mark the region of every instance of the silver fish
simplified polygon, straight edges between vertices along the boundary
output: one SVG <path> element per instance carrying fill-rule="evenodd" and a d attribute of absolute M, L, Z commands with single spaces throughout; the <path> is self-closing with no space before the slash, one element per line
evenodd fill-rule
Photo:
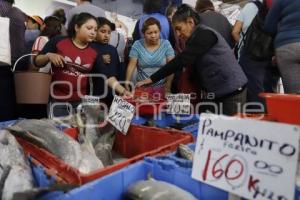
<path fill-rule="evenodd" d="M 192 161 L 193 161 L 194 153 L 195 152 L 186 145 L 180 144 L 179 143 L 179 147 L 177 149 L 177 155 L 181 157 L 182 158 Z"/>
<path fill-rule="evenodd" d="M 146 180 L 148 181 L 140 181 L 130 186 L 125 195 L 125 200 L 196 200 L 196 199 L 193 195 L 186 191 L 176 186 L 166 182 L 162 181 L 150 180 Z"/>
<path fill-rule="evenodd" d="M 29 190 L 33 188 L 33 179 L 31 169 L 29 163 L 24 154 L 23 150 L 18 143 L 14 137 L 9 132 L 5 130 L 0 130 L 0 165 L 2 170 L 0 182 L 1 198 L 3 200 L 11 200 L 15 193 L 24 191 Z"/>
<path fill-rule="evenodd" d="M 42 120 L 22 120 L 14 125 L 7 128 L 8 130 L 16 136 L 23 138 L 30 142 L 35 144 L 47 150 L 68 164 L 76 168 L 79 166 L 81 159 L 81 151 L 79 143 L 74 140 L 70 137 L 59 130 L 54 126 Z"/>
<path fill-rule="evenodd" d="M 102 162 L 104 166 L 108 166 L 113 164 L 112 153 L 112 148 L 115 140 L 116 130 L 113 126 L 105 121 L 104 113 L 101 109 L 100 104 L 83 104 L 82 107 L 82 111 L 79 120 L 79 124 L 81 125 L 80 130 L 80 134 L 79 138 L 85 144 L 87 143 L 91 145 L 86 145 L 93 147 L 96 155 Z"/>

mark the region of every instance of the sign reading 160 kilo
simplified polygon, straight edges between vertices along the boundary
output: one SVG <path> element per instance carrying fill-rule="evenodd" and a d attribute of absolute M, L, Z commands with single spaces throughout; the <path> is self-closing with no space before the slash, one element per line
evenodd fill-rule
<path fill-rule="evenodd" d="M 172 114 L 190 114 L 190 98 L 191 100 L 190 94 L 170 94 L 166 96 L 167 102 L 167 113 Z"/>
<path fill-rule="evenodd" d="M 131 104 L 129 103 L 125 100 L 118 96 L 115 96 L 111 106 L 110 109 L 107 119 L 113 126 L 124 134 L 126 135 L 127 132 L 135 112 L 135 107 Z"/>
<path fill-rule="evenodd" d="M 192 177 L 203 182 L 214 186 L 245 198 L 255 200 L 294 200 L 296 174 L 298 158 L 299 144 L 300 128 L 296 126 L 278 123 L 269 122 L 247 119 L 242 119 L 231 117 L 225 117 L 209 114 L 201 114 L 196 149 L 193 166 Z"/>

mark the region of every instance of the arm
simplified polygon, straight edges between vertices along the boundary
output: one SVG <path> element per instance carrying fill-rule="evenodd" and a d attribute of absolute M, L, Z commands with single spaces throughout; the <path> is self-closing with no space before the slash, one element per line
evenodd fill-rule
<path fill-rule="evenodd" d="M 57 67 L 64 67 L 64 59 L 61 55 L 54 53 L 48 53 L 43 55 L 41 54 L 35 57 L 34 61 L 35 65 L 35 66 L 40 68 L 43 67 L 50 62 Z"/>
<path fill-rule="evenodd" d="M 209 30 L 198 29 L 191 37 L 186 44 L 186 48 L 173 59 L 158 71 L 152 75 L 151 74 L 150 78 L 152 82 L 156 82 L 182 69 L 186 65 L 194 63 L 196 59 L 200 58 L 203 55 L 211 48 L 217 43 L 217 38 L 213 32 Z"/>
<path fill-rule="evenodd" d="M 46 44 L 42 50 L 34 59 L 34 63 L 36 67 L 43 67 L 48 63 L 50 62 L 57 67 L 63 67 L 64 65 L 64 58 L 60 55 L 56 53 L 57 51 L 56 46 L 57 42 L 61 40 L 64 37 L 55 37 L 46 43 Z"/>
<path fill-rule="evenodd" d="M 237 20 L 234 25 L 232 30 L 232 34 L 231 32 L 233 38 L 236 44 L 237 43 L 240 41 L 240 34 L 242 30 L 243 24 L 243 22 L 242 22 L 238 20 Z"/>
<path fill-rule="evenodd" d="M 127 84 L 131 81 L 133 73 L 136 67 L 137 63 L 137 58 L 130 58 L 130 60 L 127 67 L 126 78 L 126 89 L 130 90 L 129 89 L 129 84 Z"/>
<path fill-rule="evenodd" d="M 170 75 L 166 78 L 165 92 L 167 93 L 171 93 L 171 88 L 174 77 L 174 74 Z M 175 57 L 168 57 L 167 60 L 167 62 L 169 62 Z"/>
<path fill-rule="evenodd" d="M 130 95 L 130 91 L 129 93 L 118 81 L 115 76 L 113 76 L 109 78 L 106 81 L 106 82 L 111 89 L 115 91 L 120 95 L 122 96 L 125 95 Z"/>

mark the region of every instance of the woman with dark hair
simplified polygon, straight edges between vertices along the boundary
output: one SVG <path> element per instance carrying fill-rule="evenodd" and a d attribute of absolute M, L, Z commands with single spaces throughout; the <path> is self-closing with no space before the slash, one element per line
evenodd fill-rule
<path fill-rule="evenodd" d="M 247 82 L 247 79 L 241 68 L 238 64 L 230 48 L 222 36 L 212 29 L 200 24 L 199 15 L 189 6 L 183 3 L 177 10 L 173 17 L 172 23 L 177 35 L 182 39 L 186 41 L 186 47 L 182 52 L 175 56 L 175 58 L 164 66 L 158 71 L 145 80 L 137 83 L 137 87 L 145 85 L 152 84 L 170 75 L 186 66 L 181 75 L 180 88 L 179 86 L 180 92 L 197 94 L 198 99 L 195 103 L 199 103 L 202 96 L 201 91 L 208 93 L 210 98 L 205 100 L 214 103 L 212 107 L 218 106 L 219 110 L 216 111 L 222 114 L 231 115 L 235 114 L 243 103 L 245 102 L 246 94 L 245 86 Z"/>
<path fill-rule="evenodd" d="M 93 15 L 86 13 L 82 13 L 74 16 L 69 25 L 68 31 L 69 35 L 68 37 L 56 37 L 50 40 L 35 59 L 35 66 L 42 67 L 50 62 L 52 67 L 53 75 L 52 74 L 53 89 L 51 93 L 52 100 L 50 110 L 51 111 L 50 116 L 62 116 L 70 114 L 70 105 L 74 110 L 81 102 L 81 98 L 88 93 L 88 74 L 93 73 L 101 74 L 100 66 L 101 66 L 102 59 L 97 48 L 97 44 L 92 43 L 96 38 L 98 27 L 97 19 Z M 105 80 L 110 87 L 117 85 L 115 88 L 118 93 L 124 93 L 125 89 L 116 83 L 114 75 Z"/>
<path fill-rule="evenodd" d="M 174 51 L 169 41 L 168 40 L 160 39 L 160 34 L 161 26 L 158 20 L 152 17 L 147 19 L 144 23 L 142 28 L 142 32 L 144 36 L 144 39 L 141 39 L 135 42 L 132 47 L 129 55 L 130 59 L 127 69 L 126 80 L 128 82 L 132 80 L 133 73 L 137 66 L 137 81 L 141 81 L 147 79 L 161 67 L 174 58 Z M 171 86 L 171 76 L 167 81 L 163 80 L 151 85 L 151 87 L 156 88 L 152 91 L 162 94 L 166 91 L 166 92 L 170 92 Z M 126 89 L 129 89 L 128 85 Z"/>
<path fill-rule="evenodd" d="M 61 22 L 61 35 L 66 36 L 67 36 L 67 30 L 65 26 L 66 22 L 66 15 L 64 9 L 60 8 L 62 9 L 58 9 L 53 12 L 52 16 L 54 16 L 58 18 Z"/>
<path fill-rule="evenodd" d="M 44 25 L 41 32 L 40 36 L 36 39 L 32 47 L 32 54 L 38 54 L 43 48 L 50 39 L 56 36 L 61 34 L 61 22 L 58 18 L 53 16 L 48 16 L 50 17 L 46 17 L 44 21 Z M 51 65 L 49 62 L 46 66 L 38 70 L 41 72 L 45 72 L 47 73 L 50 71 Z M 34 59 L 35 55 L 34 57 L 33 55 L 33 61 Z"/>
<path fill-rule="evenodd" d="M 158 20 L 161 26 L 160 35 L 161 39 L 166 39 L 170 41 L 173 47 L 175 46 L 175 41 L 174 34 L 171 28 L 171 25 L 166 16 L 160 13 L 161 5 L 161 0 L 146 0 L 144 1 L 143 10 L 144 13 L 137 22 L 134 31 L 132 35 L 134 41 L 138 40 L 144 37 L 142 31 L 142 27 L 144 23 L 148 18 L 152 17 Z"/>

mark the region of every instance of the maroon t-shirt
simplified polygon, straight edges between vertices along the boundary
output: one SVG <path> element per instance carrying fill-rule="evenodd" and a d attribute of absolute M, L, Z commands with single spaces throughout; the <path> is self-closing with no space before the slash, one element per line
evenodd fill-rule
<path fill-rule="evenodd" d="M 88 79 L 89 78 L 85 75 L 91 72 L 96 61 L 99 57 L 97 51 L 93 45 L 90 45 L 83 49 L 81 49 L 75 46 L 70 38 L 56 37 L 48 42 L 40 53 L 41 54 L 45 54 L 49 52 L 58 54 L 64 57 L 65 63 L 63 68 L 52 66 L 53 75 L 52 78 L 53 89 L 52 98 L 56 100 L 67 101 L 80 101 L 82 95 L 86 95 L 87 91 Z"/>

